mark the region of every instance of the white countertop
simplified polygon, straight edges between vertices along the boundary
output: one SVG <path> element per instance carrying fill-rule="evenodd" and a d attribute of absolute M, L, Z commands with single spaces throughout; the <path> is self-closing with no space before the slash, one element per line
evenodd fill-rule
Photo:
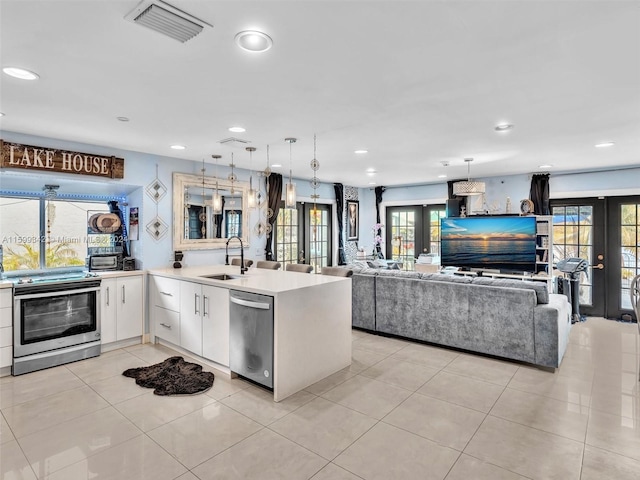
<path fill-rule="evenodd" d="M 148 270 L 148 274 L 190 281 L 244 291 L 269 295 L 297 290 L 334 282 L 351 282 L 350 278 L 294 272 L 252 268 L 240 276 L 240 266 L 211 265 L 196 267 L 186 267 L 179 269 L 169 268 Z M 205 278 L 204 276 L 225 273 L 238 278 L 228 280 L 218 280 Z"/>
<path fill-rule="evenodd" d="M 146 271 L 142 270 L 135 270 L 131 271 L 113 271 L 97 272 L 101 278 L 123 277 L 126 276 L 141 276 L 146 274 Z M 9 288 L 13 288 L 15 278 L 20 278 L 18 277 L 14 277 L 11 279 L 5 279 L 0 282 L 0 289 Z M 35 275 L 25 275 L 25 277 L 31 276 L 35 277 L 38 275 L 34 274 Z"/>

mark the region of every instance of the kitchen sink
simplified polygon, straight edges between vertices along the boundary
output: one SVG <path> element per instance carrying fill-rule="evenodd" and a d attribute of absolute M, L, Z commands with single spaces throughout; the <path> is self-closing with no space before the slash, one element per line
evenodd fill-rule
<path fill-rule="evenodd" d="M 232 280 L 240 278 L 239 276 L 235 276 L 227 274 L 213 274 L 211 275 L 203 275 L 200 277 L 216 280 Z"/>

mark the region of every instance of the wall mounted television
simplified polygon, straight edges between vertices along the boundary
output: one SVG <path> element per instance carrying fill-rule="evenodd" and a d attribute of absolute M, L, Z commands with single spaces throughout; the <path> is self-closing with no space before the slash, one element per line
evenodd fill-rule
<path fill-rule="evenodd" d="M 446 266 L 456 266 L 464 269 L 483 270 L 498 270 L 505 273 L 527 273 L 536 271 L 536 218 L 532 216 L 473 216 L 469 217 L 451 217 L 441 219 L 441 265 Z"/>

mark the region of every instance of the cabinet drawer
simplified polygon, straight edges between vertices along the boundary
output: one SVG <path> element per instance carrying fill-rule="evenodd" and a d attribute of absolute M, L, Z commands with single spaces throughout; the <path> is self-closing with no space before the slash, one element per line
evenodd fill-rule
<path fill-rule="evenodd" d="M 13 347 L 9 346 L 8 347 L 4 347 L 0 348 L 0 367 L 5 367 L 10 366 L 12 365 L 13 355 L 12 348 Z"/>
<path fill-rule="evenodd" d="M 154 291 L 154 305 L 176 312 L 179 312 L 180 302 L 180 282 L 177 280 L 157 276 L 153 276 L 152 279 L 153 279 L 152 283 Z"/>
<path fill-rule="evenodd" d="M 4 289 L 0 289 L 0 308 L 11 308 L 12 306 L 12 289 L 8 288 Z"/>
<path fill-rule="evenodd" d="M 155 336 L 159 337 L 177 345 L 180 345 L 180 317 L 179 313 L 156 306 L 153 306 L 153 317 L 155 333 Z"/>
<path fill-rule="evenodd" d="M 5 327 L 11 327 L 13 323 L 13 319 L 12 315 L 13 311 L 12 308 L 0 308 L 0 328 Z"/>
<path fill-rule="evenodd" d="M 4 328 L 0 328 L 0 348 L 3 347 L 8 347 L 12 346 L 13 342 L 13 337 L 12 339 L 13 331 L 12 327 L 2 327 Z"/>

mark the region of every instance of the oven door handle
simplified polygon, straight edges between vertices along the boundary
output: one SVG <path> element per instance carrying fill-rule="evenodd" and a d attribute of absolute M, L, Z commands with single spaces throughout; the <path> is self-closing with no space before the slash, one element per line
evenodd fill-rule
<path fill-rule="evenodd" d="M 14 293 L 14 297 L 15 301 L 19 301 L 22 299 L 43 298 L 47 297 L 58 296 L 69 294 L 73 294 L 95 292 L 99 292 L 101 287 L 90 287 L 92 288 L 76 289 L 62 290 L 58 290 L 54 292 L 45 292 L 30 294 L 22 295 Z"/>

